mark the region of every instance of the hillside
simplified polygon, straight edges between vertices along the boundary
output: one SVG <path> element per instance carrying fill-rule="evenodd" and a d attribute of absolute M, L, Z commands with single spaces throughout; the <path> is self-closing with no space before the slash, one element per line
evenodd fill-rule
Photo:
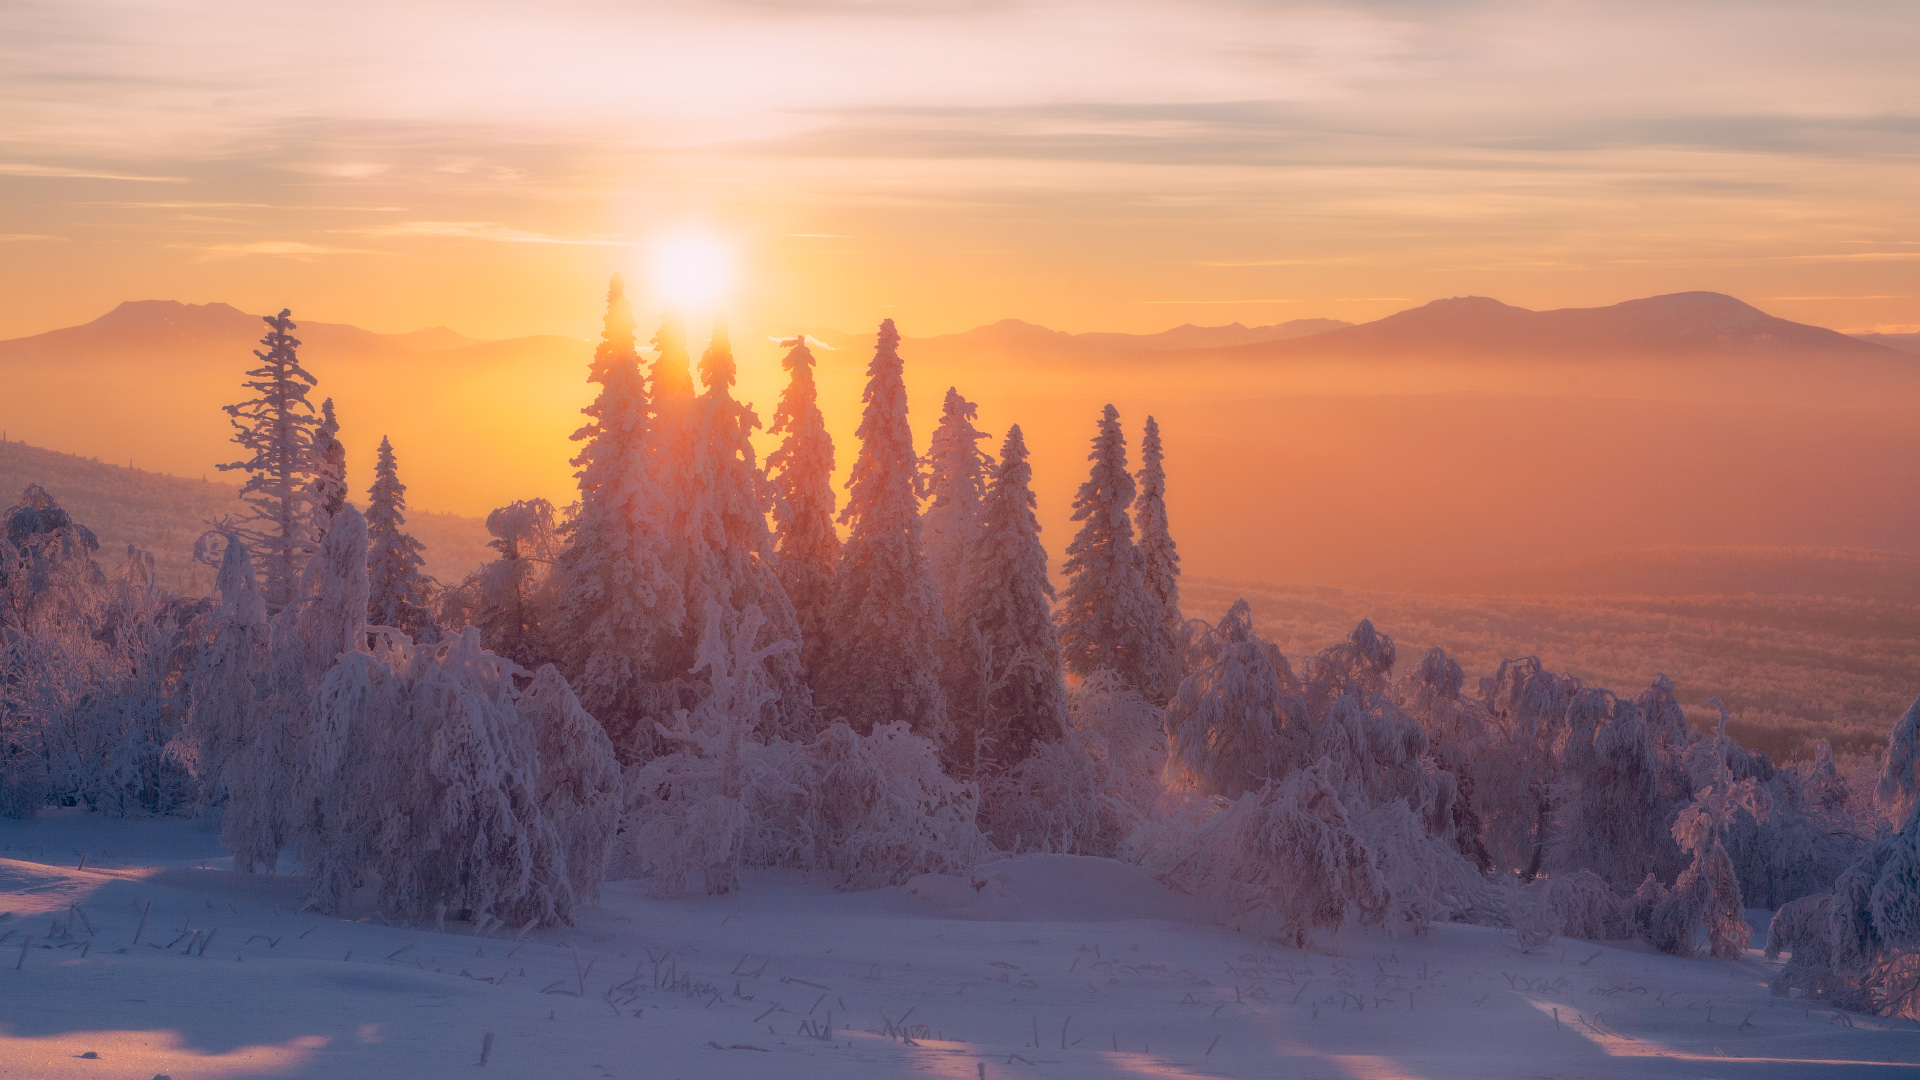
<path fill-rule="evenodd" d="M 128 544 L 152 552 L 162 585 L 181 592 L 204 594 L 212 590 L 212 569 L 195 563 L 191 556 L 194 541 L 217 519 L 239 515 L 245 508 L 222 473 L 205 479 L 188 479 L 32 447 L 16 440 L 0 442 L 0 509 L 13 504 L 26 484 L 38 483 L 101 540 L 100 563 L 110 571 L 122 561 Z M 407 525 L 425 546 L 426 572 L 443 580 L 457 580 L 492 554 L 485 547 L 488 538 L 481 520 L 446 514 L 410 510 Z"/>
<path fill-rule="evenodd" d="M 1903 333 L 1865 333 L 1849 335 L 1859 340 L 1911 353 L 1920 353 L 1920 332 L 1905 332 Z"/>

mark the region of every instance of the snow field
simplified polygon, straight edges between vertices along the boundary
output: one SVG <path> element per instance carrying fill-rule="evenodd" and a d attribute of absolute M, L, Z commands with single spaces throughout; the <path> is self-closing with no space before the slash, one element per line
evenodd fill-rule
<path fill-rule="evenodd" d="M 1130 864 L 1066 856 L 1029 856 L 985 864 L 970 878 L 927 874 L 900 888 L 837 894 L 786 873 L 750 873 L 738 893 L 664 902 L 617 882 L 569 928 L 474 935 L 469 924 L 388 924 L 372 913 L 337 919 L 296 912 L 304 879 L 235 874 L 213 836 L 191 822 L 110 820 L 62 810 L 0 829 L 0 1078 L 459 1077 L 982 1077 L 1286 1077 L 1367 1080 L 1491 1077 L 1891 1077 L 1920 1075 L 1920 1025 L 1853 1015 L 1767 995 L 1770 966 L 1755 951 L 1736 961 L 1690 960 L 1565 939 L 1523 954 L 1508 931 L 1440 924 L 1422 936 L 1352 928 L 1303 952 L 1194 921 L 1188 900 Z"/>

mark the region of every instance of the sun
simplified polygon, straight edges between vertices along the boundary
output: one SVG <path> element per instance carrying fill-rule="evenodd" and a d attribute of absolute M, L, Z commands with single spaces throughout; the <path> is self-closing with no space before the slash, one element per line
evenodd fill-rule
<path fill-rule="evenodd" d="M 697 235 L 681 235 L 663 239 L 655 245 L 651 265 L 654 288 L 658 296 L 677 308 L 707 309 L 717 306 L 729 282 L 731 274 L 731 258 L 726 248 L 711 238 Z"/>

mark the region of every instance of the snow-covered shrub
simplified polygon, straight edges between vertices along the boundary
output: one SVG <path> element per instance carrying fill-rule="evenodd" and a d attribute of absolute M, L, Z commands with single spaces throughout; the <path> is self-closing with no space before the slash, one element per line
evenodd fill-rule
<path fill-rule="evenodd" d="M 1771 961 L 1779 961 L 1783 952 L 1789 954 L 1788 960 L 1769 985 L 1774 996 L 1788 996 L 1793 989 L 1800 989 L 1806 996 L 1825 997 L 1836 988 L 1833 966 L 1831 930 L 1834 897 L 1830 892 L 1801 897 L 1782 905 L 1775 913 L 1769 925 L 1765 946 L 1765 957 Z"/>
<path fill-rule="evenodd" d="M 1876 795 L 1895 821 L 1904 820 L 1920 799 L 1920 697 L 1916 699 L 1890 734 L 1884 762 Z"/>
<path fill-rule="evenodd" d="M 812 838 L 812 867 L 828 872 L 839 887 L 850 891 L 899 884 L 919 873 L 960 873 L 970 869 L 990 849 L 976 823 L 978 795 L 973 786 L 959 783 L 942 772 L 937 746 L 901 722 L 876 725 L 870 735 L 860 736 L 844 724 L 835 723 L 808 747 L 810 797 L 806 801 L 805 825 Z"/>
<path fill-rule="evenodd" d="M 1389 915 L 1393 896 L 1378 861 L 1355 830 L 1347 808 L 1327 778 L 1324 762 L 1245 795 L 1205 821 L 1184 843 L 1162 852 L 1150 867 L 1164 880 L 1212 905 L 1222 923 L 1300 945 L 1314 929 L 1336 930 L 1349 920 L 1378 925 Z"/>
<path fill-rule="evenodd" d="M 649 887 L 660 896 L 692 891 L 723 892 L 736 887 L 741 868 L 779 865 L 824 872 L 842 889 L 855 890 L 902 883 L 918 873 L 963 873 L 989 849 L 976 823 L 978 792 L 944 774 L 936 744 L 899 723 L 877 725 L 867 736 L 837 722 L 808 744 L 766 738 L 758 728 L 764 706 L 779 695 L 763 664 L 771 654 L 792 650 L 791 642 L 757 645 L 764 623 L 751 607 L 738 621 L 715 617 L 702 641 L 699 666 L 707 671 L 711 693 L 697 708 L 678 714 L 674 728 L 659 727 L 660 741 L 677 749 L 652 759 L 635 771 L 620 860 L 624 873 L 646 873 Z"/>
<path fill-rule="evenodd" d="M 1581 870 L 1570 873 L 1549 876 L 1541 883 L 1547 907 L 1554 915 L 1557 935 L 1588 940 L 1617 940 L 1630 938 L 1637 932 L 1633 899 L 1616 892 L 1602 877 L 1589 871 Z"/>
<path fill-rule="evenodd" d="M 1352 829 L 1374 856 L 1391 897 L 1391 910 L 1396 919 L 1420 934 L 1430 922 L 1469 917 L 1488 906 L 1487 885 L 1473 864 L 1464 858 L 1449 838 L 1434 834 L 1427 821 L 1411 810 L 1405 799 L 1396 798 L 1353 817 Z"/>
<path fill-rule="evenodd" d="M 1606 690 L 1584 689 L 1570 710 L 1568 741 L 1562 755 L 1547 863 L 1555 871 L 1586 870 L 1596 873 L 1616 890 L 1632 889 L 1651 872 L 1666 880 L 1678 875 L 1684 860 L 1669 831 L 1680 807 L 1667 803 L 1661 778 L 1661 757 L 1655 731 L 1635 702 L 1619 700 Z"/>
<path fill-rule="evenodd" d="M 1206 791 L 1233 798 L 1258 789 L 1269 780 L 1281 779 L 1310 763 L 1311 741 L 1297 683 L 1285 657 L 1276 646 L 1255 634 L 1248 605 L 1242 599 L 1234 604 L 1216 627 L 1194 621 L 1186 625 L 1185 665 L 1191 672 L 1168 704 L 1166 724 L 1173 752 Z"/>
<path fill-rule="evenodd" d="M 562 844 L 539 805 L 537 733 L 518 709 L 511 662 L 481 649 L 479 631 L 472 627 L 433 646 L 414 647 L 396 634 L 387 637 L 378 654 L 351 652 L 329 672 L 317 697 L 315 725 L 303 749 L 295 787 L 301 802 L 320 811 L 300 842 L 315 879 L 309 903 L 326 911 L 346 906 L 356 886 L 373 885 L 381 905 L 409 917 L 454 916 L 519 925 L 569 920 L 574 901 Z"/>
<path fill-rule="evenodd" d="M 535 734 L 539 758 L 538 797 L 541 810 L 560 838 L 576 903 L 596 902 L 608 870 L 611 846 L 625 801 L 626 783 L 604 729 L 587 713 L 556 668 L 544 664 L 518 699 L 520 712 Z"/>
<path fill-rule="evenodd" d="M 1692 863 L 1651 910 L 1647 923 L 1650 942 L 1662 951 L 1681 956 L 1696 956 L 1703 943 L 1714 958 L 1729 958 L 1741 955 L 1751 935 L 1735 869 L 1722 842 L 1722 832 L 1729 802 L 1738 797 L 1732 792 L 1717 792 L 1709 786 L 1677 819 L 1672 830 L 1677 843 L 1692 856 Z"/>
<path fill-rule="evenodd" d="M 1874 845 L 1857 863 L 1839 876 L 1827 907 L 1824 939 L 1812 952 L 1809 963 L 1795 963 L 1791 985 L 1804 987 L 1844 1008 L 1887 1015 L 1920 1016 L 1920 803 L 1915 804 L 1900 831 Z M 1790 928 L 1794 940 L 1801 940 L 1798 922 L 1809 921 L 1804 917 Z"/>
<path fill-rule="evenodd" d="M 1167 763 L 1167 740 L 1161 723 L 1165 712 L 1112 673 L 1102 671 L 1074 688 L 1067 699 L 1071 725 L 1064 739 L 1036 744 L 1028 757 L 1008 773 L 984 780 L 980 815 L 984 830 L 1003 849 L 1117 857 L 1129 836 L 1156 814 L 1165 791 L 1160 777 Z"/>
<path fill-rule="evenodd" d="M 186 707 L 185 684 L 198 638 L 195 622 L 208 605 L 170 594 L 156 585 L 151 554 L 130 546 L 120 571 L 108 578 L 94 560 L 98 542 L 40 487 L 30 484 L 17 504 L 0 515 L 0 809 L 10 816 L 31 816 L 50 801 L 113 814 L 180 813 L 197 809 L 201 792 L 190 773 L 167 752 Z"/>
<path fill-rule="evenodd" d="M 768 656 L 795 648 L 790 640 L 763 647 L 756 645 L 766 621 L 755 606 L 732 620 L 717 603 L 709 603 L 694 672 L 706 671 L 709 694 L 693 711 L 679 710 L 674 727 L 659 726 L 660 743 L 677 748 L 643 763 L 633 776 L 634 801 L 627 824 L 630 869 L 648 874 L 649 887 L 658 895 L 671 896 L 698 889 L 709 894 L 729 892 L 739 885 L 739 870 L 745 865 L 747 833 L 753 822 L 748 807 L 760 782 L 782 780 L 762 775 L 755 733 L 764 707 L 780 696 L 764 666 Z"/>
<path fill-rule="evenodd" d="M 1035 744 L 1032 753 L 1008 772 L 983 780 L 981 826 L 1000 849 L 1012 852 L 1037 852 L 1112 857 L 1138 822 L 1138 810 L 1124 798 L 1124 789 L 1104 739 L 1097 734 L 1070 731 L 1064 738 Z"/>

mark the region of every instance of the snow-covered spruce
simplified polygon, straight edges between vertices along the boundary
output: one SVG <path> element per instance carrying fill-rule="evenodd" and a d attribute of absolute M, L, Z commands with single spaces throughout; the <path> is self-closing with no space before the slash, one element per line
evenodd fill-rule
<path fill-rule="evenodd" d="M 689 619 L 680 635 L 663 635 L 657 646 L 657 664 L 682 689 L 675 698 L 696 703 L 713 692 L 707 666 L 701 662 L 701 643 L 711 632 L 727 633 L 742 623 L 749 609 L 758 611 L 763 645 L 787 642 L 795 646 L 766 652 L 760 661 L 775 693 L 758 706 L 757 724 L 768 734 L 803 739 L 818 729 L 817 716 L 797 645 L 800 633 L 794 609 L 776 572 L 773 538 L 766 522 L 774 490 L 757 463 L 750 435 L 761 423 L 752 408 L 731 397 L 737 370 L 724 326 L 718 323 L 698 369 L 703 390 L 694 401 L 694 458 L 688 486 L 661 492 L 685 514 L 684 530 L 673 542 Z"/>
<path fill-rule="evenodd" d="M 369 620 L 372 624 L 396 628 L 416 641 L 431 643 L 439 637 L 439 628 L 429 608 L 432 580 L 422 573 L 424 546 L 405 531 L 405 485 L 399 481 L 395 456 L 389 440 L 384 436 L 378 451 L 374 484 L 370 487 L 367 520 L 369 548 Z"/>
<path fill-rule="evenodd" d="M 984 495 L 980 520 L 973 530 L 954 602 L 948 611 L 947 685 L 955 694 L 948 701 L 959 731 L 950 757 L 968 775 L 1004 770 L 1027 758 L 1039 744 L 1060 739 L 1068 728 L 1068 710 L 1062 658 L 1051 607 L 1054 596 L 1031 488 L 1032 469 L 1020 427 L 1011 427 Z"/>
<path fill-rule="evenodd" d="M 1082 484 L 1074 500 L 1072 520 L 1084 523 L 1068 547 L 1063 571 L 1069 579 L 1058 613 L 1064 659 L 1069 670 L 1083 679 L 1100 670 L 1113 670 L 1123 681 L 1156 698 L 1164 694 L 1172 656 L 1164 651 L 1171 643 L 1161 632 L 1164 610 L 1148 592 L 1130 514 L 1137 493 L 1134 479 L 1127 469 L 1125 442 L 1116 408 L 1105 406 L 1089 457 L 1093 464 L 1088 481 Z"/>
<path fill-rule="evenodd" d="M 960 606 L 976 536 L 981 526 L 983 504 L 994 462 L 977 444 L 990 436 L 973 425 L 979 409 L 950 386 L 924 462 L 927 505 L 923 518 L 923 538 L 927 562 L 950 624 Z"/>
<path fill-rule="evenodd" d="M 922 551 L 917 460 L 910 428 L 898 333 L 890 319 L 882 323 L 863 398 L 865 409 L 857 433 L 862 445 L 846 484 L 850 497 L 839 518 L 851 530 L 841 551 L 833 583 L 832 636 L 823 672 L 817 678 L 824 707 L 865 733 L 878 724 L 904 722 L 914 731 L 941 742 L 949 736 L 949 719 L 940 677 L 939 640 L 947 633 L 937 591 Z"/>
<path fill-rule="evenodd" d="M 263 576 L 262 591 L 270 613 L 279 611 L 294 597 L 306 558 L 319 537 L 313 531 L 317 505 L 315 494 L 315 437 L 320 421 L 306 395 L 317 380 L 300 365 L 290 312 L 284 309 L 278 316 L 263 317 L 270 329 L 261 340 L 267 352 L 254 351 L 260 365 L 248 371 L 245 386 L 256 395 L 243 403 L 224 407 L 235 429 L 233 440 L 247 454 L 241 461 L 218 464 L 220 470 L 243 470 L 247 475 L 239 494 L 249 508 L 249 517 L 231 530 L 252 548 Z"/>
<path fill-rule="evenodd" d="M 583 410 L 591 421 L 572 435 L 585 445 L 574 459 L 581 497 L 567 546 L 556 561 L 559 592 L 553 635 L 560 667 L 590 713 L 599 720 L 622 754 L 641 760 L 655 752 L 650 717 L 657 714 L 655 651 L 662 637 L 678 633 L 686 619 L 681 581 L 669 573 L 668 504 L 656 479 L 648 426 L 648 404 L 634 343 L 634 321 L 620 278 L 610 284 L 604 329 L 588 377 L 602 388 L 594 403 Z"/>
<path fill-rule="evenodd" d="M 1150 415 L 1145 420 L 1141 442 L 1141 467 L 1137 476 L 1137 493 L 1134 509 L 1142 576 L 1148 594 L 1161 616 L 1156 628 L 1157 650 L 1166 662 L 1160 685 L 1152 690 L 1156 701 L 1171 698 L 1184 674 L 1178 663 L 1180 654 L 1177 642 L 1183 622 L 1179 597 L 1180 560 L 1168 521 L 1163 446 L 1157 421 Z"/>
<path fill-rule="evenodd" d="M 829 615 L 834 570 L 839 556 L 840 540 L 834 525 L 834 495 L 831 484 L 835 450 L 819 408 L 813 370 L 816 362 L 803 335 L 782 343 L 789 349 L 782 362 L 790 377 L 767 431 L 784 437 L 780 446 L 767 456 L 767 468 L 774 485 L 773 513 L 779 576 L 793 606 L 801 638 L 801 659 L 812 681 L 822 669 L 831 626 Z"/>

